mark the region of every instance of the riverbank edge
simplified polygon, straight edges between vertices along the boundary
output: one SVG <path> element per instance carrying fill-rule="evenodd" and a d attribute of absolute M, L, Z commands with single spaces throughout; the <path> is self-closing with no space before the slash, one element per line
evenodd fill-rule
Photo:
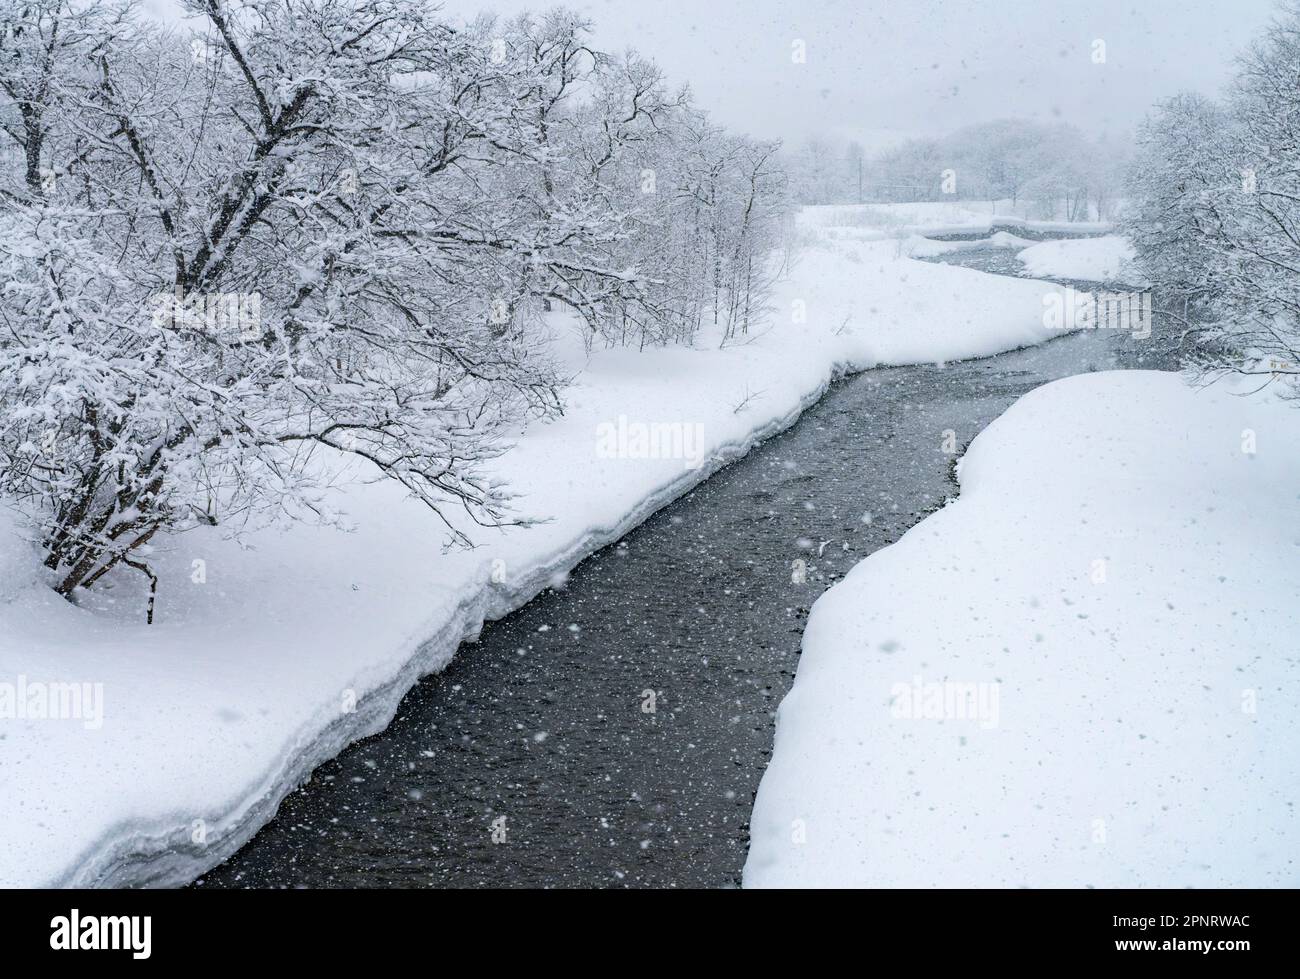
<path fill-rule="evenodd" d="M 570 571 L 590 556 L 620 540 L 640 524 L 764 442 L 790 428 L 838 382 L 864 371 L 892 365 L 835 363 L 815 389 L 805 394 L 791 410 L 754 428 L 745 438 L 721 443 L 706 456 L 703 463 L 647 496 L 615 526 L 594 528 L 551 557 L 518 574 L 514 586 L 490 585 L 464 598 L 440 628 L 410 651 L 403 668 L 384 685 L 360 697 L 353 713 L 337 715 L 333 722 L 314 731 L 302 731 L 298 743 L 240 804 L 214 816 L 208 823 L 205 845 L 192 842 L 190 821 L 133 821 L 113 827 L 100 841 L 69 863 L 69 871 L 52 881 L 49 886 L 64 888 L 174 887 L 191 883 L 238 851 L 273 819 L 283 799 L 310 779 L 312 771 L 358 741 L 381 732 L 391 723 L 403 698 L 423 677 L 443 671 L 464 643 L 475 641 L 485 623 L 509 616 L 542 593 L 556 576 Z"/>
<path fill-rule="evenodd" d="M 109 822 L 87 843 L 66 849 L 56 868 L 41 874 L 43 887 L 172 887 L 191 882 L 238 851 L 275 816 L 281 802 L 323 764 L 355 742 L 383 731 L 392 721 L 403 698 L 422 677 L 444 670 L 464 642 L 476 639 L 484 623 L 514 613 L 543 591 L 557 574 L 566 573 L 594 553 L 618 541 L 645 520 L 763 442 L 789 429 L 840 380 L 878 367 L 905 366 L 941 360 L 981 360 L 1050 341 L 1050 337 L 1028 343 L 1014 342 L 1015 330 L 998 329 L 983 337 L 982 356 L 941 358 L 894 349 L 903 356 L 886 362 L 841 350 L 809 368 L 799 380 L 808 387 L 799 395 L 797 381 L 784 390 L 788 410 L 774 419 L 770 411 L 744 435 L 714 444 L 698 468 L 688 470 L 655 488 L 612 524 L 590 527 L 546 558 L 513 568 L 511 585 L 469 585 L 457 603 L 433 615 L 409 638 L 390 645 L 392 663 L 384 671 L 388 678 L 360 693 L 354 712 L 319 709 L 282 743 L 271 764 L 260 766 L 260 776 L 250 768 L 246 789 L 227 797 L 227 804 L 205 810 L 200 843 L 193 841 L 194 812 L 171 809 Z"/>

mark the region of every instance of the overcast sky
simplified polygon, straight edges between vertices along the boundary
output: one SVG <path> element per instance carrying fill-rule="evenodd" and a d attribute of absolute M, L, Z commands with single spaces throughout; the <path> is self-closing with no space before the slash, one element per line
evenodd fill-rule
<path fill-rule="evenodd" d="M 632 45 L 661 64 L 673 82 L 690 82 L 699 103 L 726 125 L 756 135 L 797 141 L 815 132 L 860 139 L 871 148 L 908 136 L 941 133 L 968 123 L 1010 116 L 1070 121 L 1091 132 L 1127 133 L 1154 100 L 1188 87 L 1212 94 L 1229 75 L 1233 57 L 1272 16 L 1276 0 L 578 0 L 566 4 L 594 20 L 598 45 L 610 50 Z M 448 14 L 469 16 L 485 10 L 508 14 L 552 5 L 524 0 L 449 0 L 442 5 Z M 806 64 L 792 63 L 793 41 L 806 45 Z M 1092 61 L 1095 40 L 1105 42 L 1105 63 Z M 176 0 L 148 0 L 157 9 L 166 9 Z"/>

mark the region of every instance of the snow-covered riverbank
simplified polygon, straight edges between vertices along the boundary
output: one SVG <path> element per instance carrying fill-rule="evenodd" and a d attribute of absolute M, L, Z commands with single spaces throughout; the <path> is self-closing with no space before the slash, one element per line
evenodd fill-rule
<path fill-rule="evenodd" d="M 1134 253 L 1132 247 L 1123 236 L 1107 235 L 1094 238 L 1042 242 L 1028 247 L 1018 253 L 1017 257 L 1024 265 L 1027 274 L 1057 278 L 1103 282 L 1119 282 L 1142 285 L 1142 277 L 1133 266 Z"/>
<path fill-rule="evenodd" d="M 1220 386 L 1196 390 L 1177 374 L 1108 371 L 1057 381 L 1029 393 L 975 439 L 960 465 L 961 497 L 864 561 L 813 606 L 794 686 L 780 708 L 774 756 L 756 800 L 746 886 L 1151 887 L 1262 887 L 1299 885 L 1295 800 L 1300 787 L 1300 667 L 1294 645 L 1300 630 L 1300 410 L 1273 395 Z"/>
<path fill-rule="evenodd" d="M 140 584 L 128 573 L 75 609 L 42 584 L 38 560 L 6 513 L 0 520 L 0 679 L 9 684 L 77 683 L 102 694 L 100 721 L 12 716 L 0 720 L 0 764 L 6 791 L 0 794 L 0 885 L 182 883 L 221 861 L 266 822 L 289 789 L 352 740 L 381 729 L 418 676 L 442 668 L 485 618 L 498 617 L 526 602 L 551 580 L 755 443 L 790 424 L 839 372 L 886 362 L 920 362 L 983 355 L 1051 338 L 1041 322 L 1046 285 L 900 259 L 892 242 L 823 240 L 802 251 L 775 299 L 772 326 L 766 334 L 728 349 L 605 351 L 589 359 L 562 341 L 577 374 L 564 419 L 528 429 L 495 469 L 519 494 L 518 513 L 549 521 L 527 529 L 471 530 L 477 550 L 442 553 L 443 527 L 391 484 L 377 483 L 340 490 L 334 502 L 349 514 L 354 532 L 309 527 L 256 531 L 238 545 L 209 527 L 161 543 L 152 559 L 162 578 L 156 625 L 143 625 Z"/>

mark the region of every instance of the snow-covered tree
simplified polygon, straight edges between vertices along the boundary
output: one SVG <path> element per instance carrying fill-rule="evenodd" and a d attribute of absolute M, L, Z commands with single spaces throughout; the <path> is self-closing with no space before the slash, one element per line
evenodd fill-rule
<path fill-rule="evenodd" d="M 1071 125 L 1004 119 L 970 125 L 940 138 L 911 139 L 880 152 L 863 165 L 862 198 L 885 202 L 961 200 L 1004 200 L 1027 215 L 1085 221 L 1111 203 L 1122 183 L 1122 170 L 1115 164 L 1119 154 L 1112 139 L 1089 139 Z M 832 166 L 835 152 L 823 139 L 807 144 L 821 149 L 815 154 L 806 151 L 786 159 L 797 199 L 804 203 L 848 203 L 858 201 L 856 156 L 846 148 L 843 167 Z"/>
<path fill-rule="evenodd" d="M 632 165 L 619 182 L 640 184 L 630 222 L 639 231 L 628 239 L 639 251 L 645 243 L 653 247 L 635 262 L 644 272 L 644 292 L 638 308 L 625 307 L 623 312 L 642 342 L 691 342 L 704 325 L 719 328 L 721 343 L 746 332 L 764 307 L 764 299 L 774 268 L 768 259 L 781 242 L 786 214 L 783 174 L 775 164 L 776 145 L 727 134 L 696 109 L 679 103 L 659 121 L 653 137 L 641 143 L 631 157 Z"/>
<path fill-rule="evenodd" d="M 67 597 L 122 565 L 156 579 L 147 559 L 151 539 L 199 521 L 229 523 L 259 514 L 321 515 L 321 484 L 335 455 L 360 457 L 444 517 L 452 541 L 469 541 L 451 507 L 486 525 L 511 521 L 509 494 L 482 470 L 523 416 L 558 411 L 557 381 L 534 326 L 543 303 L 561 302 L 606 337 L 626 309 L 650 323 L 660 315 L 646 271 L 658 254 L 653 228 L 636 223 L 647 204 L 614 176 L 672 105 L 652 64 L 594 52 L 583 20 L 559 10 L 542 18 L 448 24 L 427 6 L 395 0 L 186 0 L 202 31 L 177 34 L 132 16 L 129 8 L 87 8 L 60 0 L 0 0 L 0 162 L 0 491 L 38 526 L 54 586 Z"/>
<path fill-rule="evenodd" d="M 1218 291 L 1217 272 L 1209 244 L 1222 226 L 1222 196 L 1241 177 L 1235 173 L 1227 132 L 1230 122 L 1221 105 L 1191 92 L 1162 102 L 1139 127 L 1136 152 L 1128 179 L 1128 205 L 1124 219 L 1125 230 L 1135 247 L 1138 263 L 1146 276 L 1168 296 L 1195 304 Z"/>
<path fill-rule="evenodd" d="M 1230 370 L 1292 380 L 1300 376 L 1300 101 L 1294 82 L 1300 63 L 1300 8 L 1291 6 L 1241 58 L 1235 84 L 1219 103 L 1189 93 L 1162 103 L 1143 126 L 1130 184 L 1131 203 L 1124 220 L 1135 245 L 1139 264 L 1170 305 L 1183 301 L 1197 351 L 1210 371 Z"/>

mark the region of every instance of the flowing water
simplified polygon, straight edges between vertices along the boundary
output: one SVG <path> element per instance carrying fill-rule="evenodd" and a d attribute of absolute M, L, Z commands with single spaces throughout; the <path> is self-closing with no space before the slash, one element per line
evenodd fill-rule
<path fill-rule="evenodd" d="M 1174 366 L 1158 337 L 1142 341 L 1111 331 L 1090 331 L 979 361 L 871 370 L 838 383 L 788 431 L 768 441 L 576 568 L 562 588 L 549 590 L 463 647 L 446 671 L 416 685 L 385 732 L 350 746 L 284 801 L 275 819 L 234 857 L 205 876 L 199 886 L 426 886 L 704 887 L 737 885 L 745 858 L 752 798 L 770 755 L 775 711 L 798 666 L 803 625 L 816 597 L 870 553 L 889 544 L 956 490 L 944 432 L 960 448 L 1025 392 L 1047 381 L 1092 370 Z"/>

